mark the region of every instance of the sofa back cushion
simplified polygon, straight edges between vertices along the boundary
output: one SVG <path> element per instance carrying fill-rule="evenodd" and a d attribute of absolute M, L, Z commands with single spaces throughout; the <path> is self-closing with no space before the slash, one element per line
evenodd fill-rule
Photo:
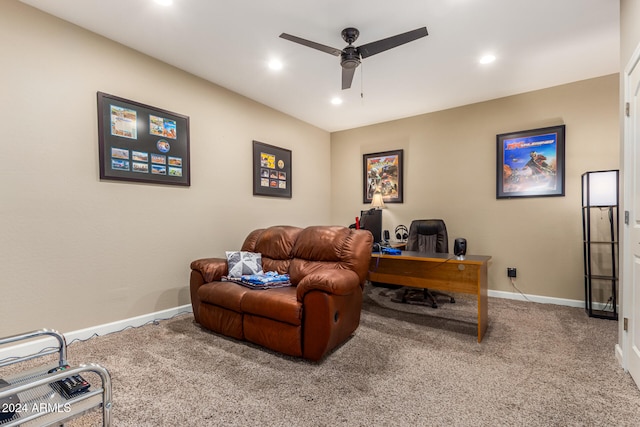
<path fill-rule="evenodd" d="M 290 266 L 292 249 L 302 228 L 290 226 L 273 226 L 266 229 L 259 229 L 254 231 L 247 236 L 241 250 L 260 253 L 262 256 L 262 267 L 265 272 L 272 271 L 276 271 L 281 274 L 288 273 Z"/>
<path fill-rule="evenodd" d="M 372 234 L 362 230 L 355 230 L 340 226 L 312 226 L 304 229 L 299 232 L 291 253 L 293 258 L 289 268 L 290 280 L 295 285 L 305 276 L 320 269 L 328 268 L 353 270 L 358 276 L 362 286 L 367 275 L 372 244 Z"/>

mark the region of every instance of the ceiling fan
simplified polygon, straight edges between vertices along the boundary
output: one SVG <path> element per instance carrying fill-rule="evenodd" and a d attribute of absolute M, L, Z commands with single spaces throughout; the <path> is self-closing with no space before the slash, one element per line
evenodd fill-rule
<path fill-rule="evenodd" d="M 349 44 L 345 48 L 341 50 L 285 33 L 283 33 L 278 37 L 309 47 L 328 53 L 332 55 L 341 57 L 340 63 L 342 67 L 342 89 L 350 89 L 355 71 L 360 64 L 361 60 L 365 58 L 426 36 L 429 35 L 425 26 L 421 28 L 362 45 L 358 47 L 353 46 L 359 35 L 359 30 L 355 28 L 349 27 L 341 31 L 342 38 Z"/>

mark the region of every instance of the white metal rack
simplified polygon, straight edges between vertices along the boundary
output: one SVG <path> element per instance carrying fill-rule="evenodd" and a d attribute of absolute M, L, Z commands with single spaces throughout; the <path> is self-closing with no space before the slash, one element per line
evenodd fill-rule
<path fill-rule="evenodd" d="M 102 408 L 103 426 L 110 426 L 112 400 L 110 375 L 107 369 L 97 364 L 85 364 L 70 367 L 62 371 L 50 373 L 53 368 L 67 365 L 67 345 L 63 335 L 53 330 L 43 329 L 0 339 L 0 346 L 45 336 L 52 336 L 58 340 L 58 347 L 49 349 L 48 347 L 37 353 L 19 357 L 0 363 L 0 368 L 58 352 L 59 358 L 57 365 L 40 366 L 1 378 L 9 384 L 0 390 L 0 411 L 15 412 L 13 416 L 0 422 L 0 427 L 29 426 L 44 426 L 61 425 L 92 410 Z M 101 378 L 101 387 L 92 385 L 86 392 L 67 398 L 56 382 L 75 375 L 79 375 L 86 372 L 94 372 Z"/>

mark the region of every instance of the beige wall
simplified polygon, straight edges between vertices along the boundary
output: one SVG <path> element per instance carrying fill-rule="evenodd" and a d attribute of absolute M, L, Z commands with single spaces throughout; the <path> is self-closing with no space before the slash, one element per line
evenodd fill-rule
<path fill-rule="evenodd" d="M 0 79 L 3 165 L 0 169 L 0 290 L 0 336 L 41 327 L 70 331 L 190 303 L 187 286 L 190 260 L 203 256 L 222 256 L 227 249 L 236 249 L 250 229 L 273 224 L 351 224 L 362 205 L 362 154 L 398 148 L 405 149 L 405 203 L 392 205 L 383 214 L 385 228 L 392 229 L 415 218 L 442 217 L 449 227 L 450 240 L 461 235 L 469 240 L 469 252 L 494 256 L 490 271 L 490 289 L 512 291 L 505 273 L 506 266 L 518 267 L 518 285 L 524 293 L 580 300 L 583 296 L 580 203 L 580 175 L 583 171 L 618 167 L 617 76 L 609 76 L 531 93 L 332 134 L 316 128 L 12 0 L 0 1 Z M 96 106 L 97 90 L 190 116 L 192 184 L 189 188 L 99 181 Z M 567 125 L 566 197 L 507 200 L 495 200 L 495 134 L 562 123 Z M 254 139 L 293 150 L 293 199 L 252 197 L 251 143 Z M 326 175 L 330 165 L 331 183 L 316 177 Z"/>
<path fill-rule="evenodd" d="M 590 170 L 614 169 L 619 167 L 618 90 L 618 74 L 385 123 L 334 133 L 331 137 L 332 202 L 331 220 L 336 223 L 351 224 L 359 210 L 368 207 L 362 204 L 362 154 L 404 148 L 405 163 L 404 174 L 405 188 L 403 204 L 388 204 L 383 213 L 383 228 L 393 231 L 398 224 L 409 225 L 412 219 L 443 218 L 447 224 L 451 251 L 454 237 L 465 237 L 468 241 L 468 253 L 493 256 L 489 271 L 489 286 L 492 290 L 516 292 L 506 274 L 506 267 L 517 267 L 517 287 L 526 294 L 575 300 L 584 299 L 581 205 L 581 174 Z M 556 125 L 566 124 L 566 188 L 564 197 L 496 199 L 496 134 Z"/>
<path fill-rule="evenodd" d="M 325 176 L 330 158 L 330 134 L 268 108 L 13 0 L 0 1 L 0 94 L 2 161 L 0 172 L 0 289 L 0 336 L 45 327 L 67 332 L 190 303 L 187 285 L 190 261 L 199 257 L 224 256 L 224 250 L 237 249 L 248 232 L 258 227 L 276 224 L 308 225 L 329 223 L 330 184 L 317 176 Z M 192 186 L 187 188 L 99 180 L 96 99 L 97 90 L 190 116 L 191 136 Z M 293 199 L 281 199 L 252 196 L 252 143 L 253 139 L 292 150 Z"/>

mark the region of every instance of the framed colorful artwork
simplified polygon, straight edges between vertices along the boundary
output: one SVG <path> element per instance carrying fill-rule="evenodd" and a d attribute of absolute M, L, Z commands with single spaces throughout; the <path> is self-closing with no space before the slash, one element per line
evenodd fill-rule
<path fill-rule="evenodd" d="M 565 188 L 565 125 L 556 126 L 502 134 L 497 135 L 497 180 L 496 198 L 502 198 L 564 196 Z"/>
<path fill-rule="evenodd" d="M 98 131 L 100 171 L 100 179 L 109 180 L 131 181 L 160 184 L 190 186 L 190 176 L 189 117 L 179 114 L 100 92 L 98 92 Z"/>
<path fill-rule="evenodd" d="M 403 203 L 403 150 L 395 150 L 391 151 L 381 152 L 363 155 L 363 203 L 371 203 L 375 190 L 381 191 L 384 203 Z"/>
<path fill-rule="evenodd" d="M 286 149 L 267 144 L 257 141 L 253 141 L 253 194 L 263 196 L 292 198 L 292 170 L 291 165 L 292 151 Z"/>

